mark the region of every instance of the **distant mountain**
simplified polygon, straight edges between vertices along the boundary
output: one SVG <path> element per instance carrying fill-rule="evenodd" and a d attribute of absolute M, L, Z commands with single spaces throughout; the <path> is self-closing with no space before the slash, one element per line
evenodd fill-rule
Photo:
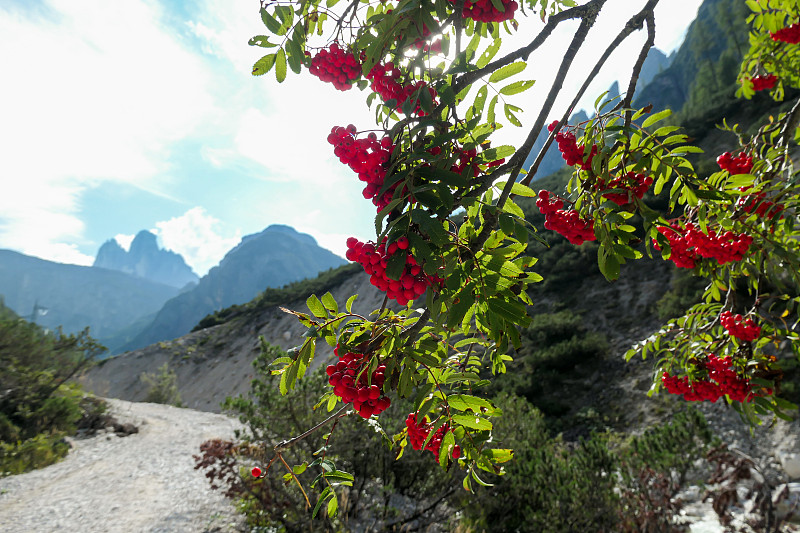
<path fill-rule="evenodd" d="M 634 107 L 643 107 L 651 103 L 657 110 L 669 108 L 677 112 L 690 102 L 692 94 L 700 88 L 707 102 L 693 102 L 701 106 L 719 98 L 715 94 L 733 95 L 740 62 L 749 45 L 745 37 L 748 31 L 746 19 L 750 11 L 743 1 L 737 0 L 706 0 L 700 7 L 696 18 L 689 27 L 684 41 L 674 55 L 673 61 L 638 92 L 634 103 Z"/>
<path fill-rule="evenodd" d="M 93 266 L 120 271 L 142 278 L 179 288 L 183 287 L 190 283 L 195 283 L 200 279 L 185 262 L 182 256 L 174 252 L 158 248 L 155 234 L 144 230 L 138 233 L 132 242 L 129 251 L 125 251 L 115 239 L 108 240 L 100 247 Z"/>
<path fill-rule="evenodd" d="M 172 339 L 188 333 L 205 316 L 219 309 L 250 301 L 260 292 L 270 287 L 280 287 L 291 282 L 315 276 L 320 272 L 347 263 L 343 259 L 320 247 L 311 236 L 299 233 L 289 226 L 272 225 L 260 233 L 244 237 L 240 243 L 225 256 L 218 266 L 211 269 L 207 275 L 200 279 L 198 285 L 169 300 L 158 313 L 151 324 L 124 346 L 123 350 L 131 350 L 157 342 Z"/>
<path fill-rule="evenodd" d="M 21 316 L 50 329 L 62 326 L 65 332 L 77 332 L 89 326 L 91 335 L 101 341 L 145 315 L 156 312 L 168 300 L 179 292 L 176 288 L 121 272 L 100 268 L 57 263 L 28 256 L 9 250 L 0 250 L 0 292 L 7 306 Z"/>

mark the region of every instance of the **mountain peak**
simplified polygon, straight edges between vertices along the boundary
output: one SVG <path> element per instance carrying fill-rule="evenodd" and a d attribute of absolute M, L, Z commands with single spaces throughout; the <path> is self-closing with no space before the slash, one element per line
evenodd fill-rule
<path fill-rule="evenodd" d="M 93 266 L 103 268 L 120 271 L 171 286 L 180 288 L 190 283 L 196 283 L 199 278 L 191 269 L 180 255 L 158 247 L 156 235 L 149 231 L 143 229 L 135 237 L 131 243 L 130 250 L 126 252 L 115 239 L 108 240 L 100 247 Z"/>

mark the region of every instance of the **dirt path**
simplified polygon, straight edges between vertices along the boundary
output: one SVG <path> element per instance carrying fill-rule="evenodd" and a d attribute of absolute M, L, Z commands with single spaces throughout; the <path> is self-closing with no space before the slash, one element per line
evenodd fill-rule
<path fill-rule="evenodd" d="M 0 532 L 44 532 L 49 531 L 89 533 L 96 532 L 209 532 L 238 531 L 240 520 L 230 503 L 216 491 L 212 491 L 202 472 L 194 470 L 193 454 L 197 454 L 203 441 L 213 437 L 230 438 L 238 422 L 222 415 L 156 404 L 136 403 L 110 399 L 112 413 L 121 422 L 131 422 L 139 427 L 139 433 L 124 437 L 109 434 L 73 441 L 75 447 L 63 461 L 41 470 L 0 479 Z"/>

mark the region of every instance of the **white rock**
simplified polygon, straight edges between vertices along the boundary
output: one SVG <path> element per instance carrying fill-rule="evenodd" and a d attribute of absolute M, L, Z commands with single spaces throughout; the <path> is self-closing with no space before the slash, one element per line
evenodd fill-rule
<path fill-rule="evenodd" d="M 800 478 L 800 454 L 796 453 L 779 452 L 778 457 L 785 473 L 789 476 L 790 479 L 796 479 Z"/>

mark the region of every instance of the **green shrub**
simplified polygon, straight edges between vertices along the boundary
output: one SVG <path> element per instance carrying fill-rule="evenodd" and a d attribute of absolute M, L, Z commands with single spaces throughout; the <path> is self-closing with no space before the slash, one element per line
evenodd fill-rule
<path fill-rule="evenodd" d="M 3 472 L 17 473 L 49 464 L 63 456 L 68 448 L 60 440 L 63 435 L 73 433 L 83 414 L 82 401 L 84 395 L 77 385 L 67 385 L 67 380 L 93 363 L 94 358 L 106 350 L 88 335 L 88 329 L 78 334 L 64 334 L 60 331 L 49 332 L 18 317 L 0 302 L 0 390 L 0 442 L 3 452 Z"/>
<path fill-rule="evenodd" d="M 544 531 L 556 533 L 577 531 L 638 533 L 644 531 L 673 531 L 672 521 L 680 506 L 672 499 L 683 485 L 688 472 L 696 460 L 704 456 L 712 437 L 701 413 L 695 410 L 677 413 L 669 423 L 650 428 L 640 436 L 628 438 L 614 434 L 594 434 L 588 439 L 569 444 L 548 436 L 545 422 L 541 413 L 520 397 L 501 395 L 495 401 L 503 410 L 503 416 L 494 427 L 499 446 L 515 449 L 514 459 L 505 465 L 505 475 L 491 480 L 493 486 L 479 492 L 464 506 L 467 525 L 478 531 Z"/>
<path fill-rule="evenodd" d="M 0 442 L 0 477 L 23 473 L 33 469 L 42 468 L 58 461 L 68 454 L 70 447 L 64 439 L 64 431 L 50 434 L 40 433 L 24 441 L 19 441 L 14 443 Z"/>
<path fill-rule="evenodd" d="M 147 393 L 144 400 L 146 402 L 173 405 L 181 408 L 182 404 L 177 384 L 177 376 L 174 371 L 170 369 L 168 363 L 165 362 L 158 370 L 158 374 L 152 373 L 142 373 L 141 378 L 150 388 Z"/>

